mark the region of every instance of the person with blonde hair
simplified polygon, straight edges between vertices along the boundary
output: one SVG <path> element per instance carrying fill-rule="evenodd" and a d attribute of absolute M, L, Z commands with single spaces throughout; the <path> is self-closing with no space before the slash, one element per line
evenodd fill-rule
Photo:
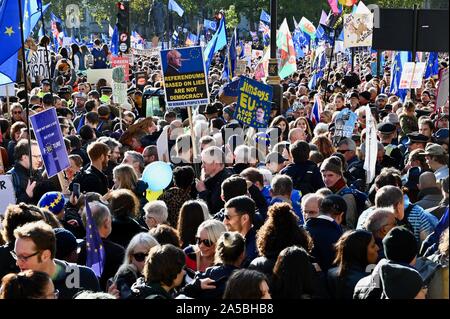
<path fill-rule="evenodd" d="M 206 269 L 214 264 L 214 259 L 216 248 L 216 244 L 219 238 L 226 230 L 226 229 L 223 223 L 217 220 L 209 219 L 203 222 L 198 226 L 195 240 L 197 245 L 190 245 L 185 248 L 184 251 L 186 255 L 186 267 L 193 272 L 200 271 L 205 271 Z"/>
<path fill-rule="evenodd" d="M 138 176 L 132 166 L 127 164 L 120 164 L 114 168 L 113 173 L 113 178 L 114 184 L 113 189 L 127 189 L 133 192 L 137 197 L 140 203 L 141 209 L 147 201 L 145 197 L 145 193 L 147 188 L 147 184 L 143 181 L 138 179 Z"/>
<path fill-rule="evenodd" d="M 117 289 L 121 299 L 125 299 L 131 296 L 131 287 L 138 278 L 142 276 L 143 270 L 145 265 L 145 261 L 149 253 L 150 249 L 158 245 L 159 245 L 156 239 L 148 233 L 138 233 L 130 241 L 126 249 L 123 263 L 119 268 L 112 281 L 116 287 L 112 287 Z"/>
<path fill-rule="evenodd" d="M 215 252 L 215 264 L 207 269 L 202 273 L 197 273 L 193 281 L 185 286 L 181 293 L 189 297 L 199 299 L 218 299 L 222 297 L 225 290 L 226 283 L 228 279 L 234 271 L 239 269 L 245 258 L 245 239 L 239 232 L 224 232 L 217 241 Z"/>

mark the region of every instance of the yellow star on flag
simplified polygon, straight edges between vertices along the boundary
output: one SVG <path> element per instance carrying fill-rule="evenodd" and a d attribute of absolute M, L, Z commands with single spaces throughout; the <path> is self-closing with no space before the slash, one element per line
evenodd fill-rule
<path fill-rule="evenodd" d="M 12 26 L 10 27 L 6 27 L 6 31 L 4 33 L 8 35 L 9 36 L 10 36 L 14 33 L 16 32 L 13 31 L 13 27 Z"/>

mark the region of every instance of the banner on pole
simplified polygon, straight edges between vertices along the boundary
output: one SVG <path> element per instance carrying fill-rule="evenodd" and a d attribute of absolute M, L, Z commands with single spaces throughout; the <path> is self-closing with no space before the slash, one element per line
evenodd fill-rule
<path fill-rule="evenodd" d="M 56 113 L 56 109 L 52 107 L 34 115 L 30 116 L 30 121 L 32 125 L 40 150 L 49 179 L 70 166 L 69 160 L 59 122 Z"/>
<path fill-rule="evenodd" d="M 209 104 L 209 99 L 208 84 L 205 72 L 205 68 L 202 49 L 199 45 L 195 47 L 181 48 L 161 51 L 161 63 L 163 71 L 165 92 L 167 105 L 169 108 L 178 107 L 183 107 Z"/>
<path fill-rule="evenodd" d="M 268 123 L 270 116 L 273 91 L 272 87 L 246 77 L 241 77 L 239 84 L 237 106 L 234 114 L 234 118 L 243 124 L 256 128 L 264 128 L 268 127 Z"/>

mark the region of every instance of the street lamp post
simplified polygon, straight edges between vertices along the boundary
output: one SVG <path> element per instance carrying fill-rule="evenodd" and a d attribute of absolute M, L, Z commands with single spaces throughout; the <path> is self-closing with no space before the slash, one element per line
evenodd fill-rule
<path fill-rule="evenodd" d="M 278 65 L 276 40 L 277 36 L 277 0 L 270 0 L 270 14 L 271 18 L 270 29 L 270 57 L 269 62 L 267 83 L 273 87 L 273 102 L 281 113 L 282 109 L 282 86 L 280 85 L 281 79 L 278 74 Z"/>

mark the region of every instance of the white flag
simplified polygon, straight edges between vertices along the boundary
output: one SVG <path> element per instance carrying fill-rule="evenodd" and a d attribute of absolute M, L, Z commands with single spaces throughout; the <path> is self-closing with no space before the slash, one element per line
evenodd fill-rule
<path fill-rule="evenodd" d="M 377 132 L 375 120 L 372 115 L 369 105 L 364 106 L 366 113 L 366 124 L 365 157 L 364 166 L 363 166 L 366 171 L 366 184 L 370 184 L 373 180 L 375 178 L 376 172 L 375 173 L 376 166 L 378 147 Z"/>
<path fill-rule="evenodd" d="M 175 0 L 169 0 L 168 7 L 169 10 L 174 11 L 181 17 L 183 16 L 184 12 L 184 11 Z"/>

